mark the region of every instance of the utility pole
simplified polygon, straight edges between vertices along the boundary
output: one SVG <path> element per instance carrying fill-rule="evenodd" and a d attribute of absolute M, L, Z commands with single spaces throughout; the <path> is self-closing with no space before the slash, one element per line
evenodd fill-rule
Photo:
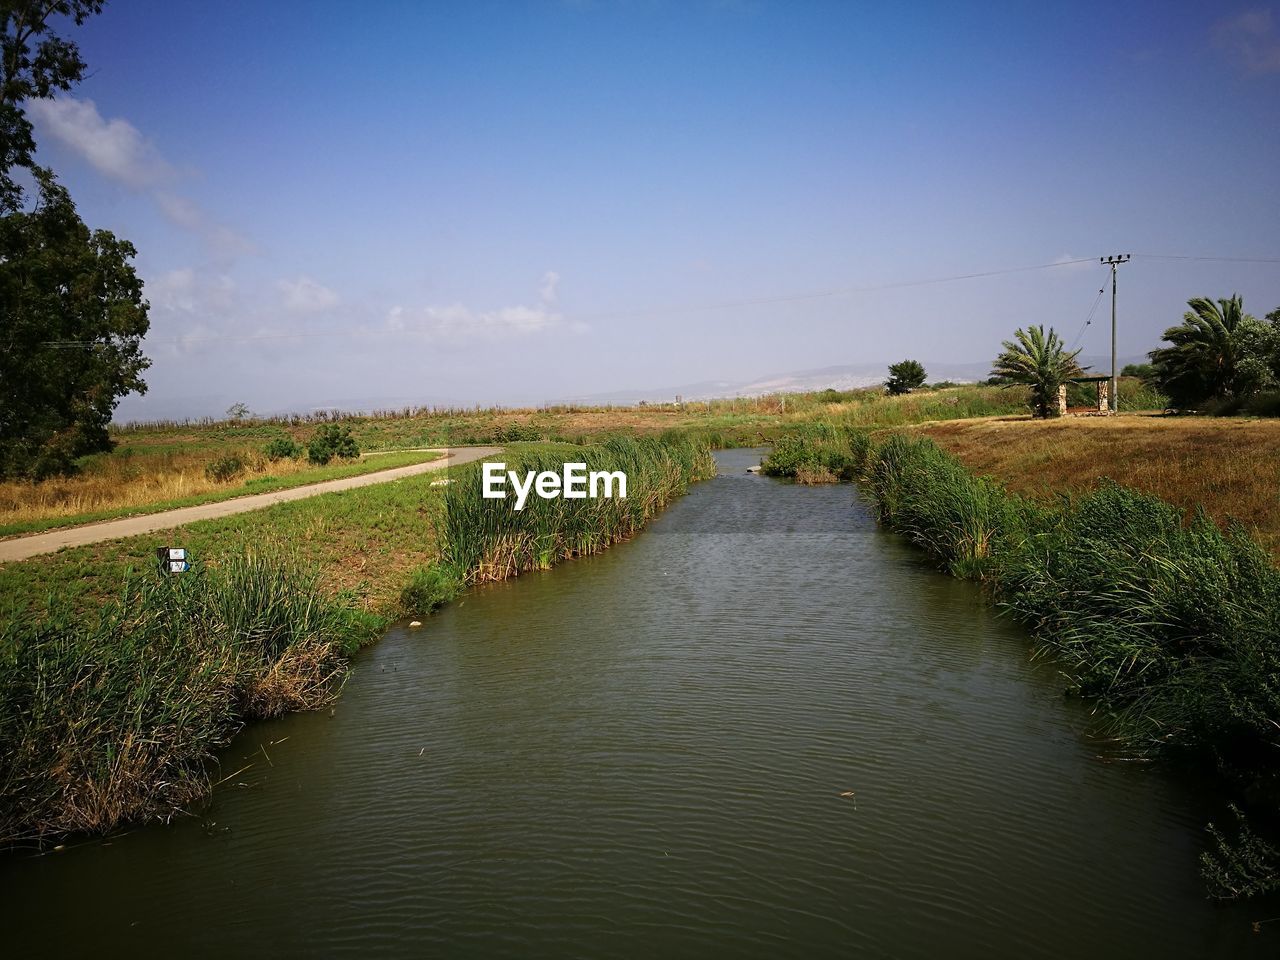
<path fill-rule="evenodd" d="M 1099 258 L 1101 263 L 1109 264 L 1111 268 L 1112 294 L 1111 353 L 1110 406 L 1112 414 L 1118 413 L 1117 337 L 1116 304 L 1116 288 L 1117 266 L 1127 262 L 1131 259 L 1130 253 Z"/>

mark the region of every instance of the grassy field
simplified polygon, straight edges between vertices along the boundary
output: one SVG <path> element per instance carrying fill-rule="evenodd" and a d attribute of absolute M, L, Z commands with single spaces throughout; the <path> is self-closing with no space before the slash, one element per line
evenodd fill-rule
<path fill-rule="evenodd" d="M 220 501 L 435 460 L 443 454 L 420 451 L 397 451 L 319 466 L 294 458 L 271 461 L 256 450 L 232 447 L 217 456 L 235 455 L 245 466 L 237 476 L 221 481 L 209 476 L 205 468 L 216 457 L 207 449 L 184 452 L 135 452 L 135 448 L 125 447 L 112 453 L 90 457 L 75 476 L 38 482 L 0 481 L 0 538 L 68 526 Z"/>
<path fill-rule="evenodd" d="M 921 425 L 912 430 L 928 436 L 978 474 L 994 477 L 1010 490 L 1043 499 L 1094 489 L 1102 478 L 1154 495 L 1188 512 L 1200 506 L 1224 526 L 1231 518 L 1242 522 L 1276 557 L 1280 557 L 1280 420 L 1247 420 L 1194 417 L 1122 416 L 1114 418 L 1085 417 L 1046 421 L 1003 418 Z"/>

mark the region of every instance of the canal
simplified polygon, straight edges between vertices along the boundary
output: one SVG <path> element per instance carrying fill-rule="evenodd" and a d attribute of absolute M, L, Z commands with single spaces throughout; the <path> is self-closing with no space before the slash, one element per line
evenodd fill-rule
<path fill-rule="evenodd" d="M 878 527 L 851 487 L 806 488 L 746 474 L 758 450 L 719 453 L 721 476 L 697 486 L 633 541 L 592 558 L 473 592 L 414 629 L 401 625 L 362 655 L 336 709 L 251 726 L 226 750 L 216 797 L 193 817 L 42 855 L 10 854 L 0 861 L 11 955 L 39 952 L 513 957 L 1230 957 L 1267 949 L 1273 938 L 1251 934 L 1249 907 L 1223 909 L 1206 902 L 1195 868 L 1206 810 L 1187 785 L 1164 770 L 1099 760 L 1086 705 L 1067 698 L 1053 664 L 1031 662 L 1024 632 L 996 615 L 974 586 L 933 572 L 918 553 Z"/>

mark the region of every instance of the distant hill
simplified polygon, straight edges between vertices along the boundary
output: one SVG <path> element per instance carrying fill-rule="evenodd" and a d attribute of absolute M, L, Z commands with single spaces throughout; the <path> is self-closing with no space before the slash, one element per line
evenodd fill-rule
<path fill-rule="evenodd" d="M 800 393 L 826 389 L 849 390 L 883 383 L 887 375 L 888 362 L 830 366 L 793 372 L 751 380 L 710 380 L 656 389 L 630 389 L 565 398 L 567 402 L 587 404 L 632 404 L 640 402 L 668 402 L 678 395 L 687 400 L 702 400 L 737 396 L 750 397 L 778 393 Z M 958 382 L 977 382 L 990 376 L 990 361 L 964 363 L 923 361 L 930 382 L 948 380 Z M 1109 369 L 1110 357 L 1082 357 L 1079 361 L 1093 372 L 1105 372 Z M 1118 365 L 1144 362 L 1146 357 L 1121 357 Z"/>

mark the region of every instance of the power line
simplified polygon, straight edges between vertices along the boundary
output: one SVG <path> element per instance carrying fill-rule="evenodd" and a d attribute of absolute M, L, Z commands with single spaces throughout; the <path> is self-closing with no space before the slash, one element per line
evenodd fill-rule
<path fill-rule="evenodd" d="M 1085 320 L 1068 350 L 1074 350 L 1079 343 L 1084 334 L 1087 327 L 1091 325 L 1092 319 L 1097 309 L 1106 290 L 1106 285 L 1104 281 L 1104 285 L 1100 288 L 1088 314 Z"/>
<path fill-rule="evenodd" d="M 1173 255 L 1141 253 L 1132 255 L 1132 256 L 1145 259 L 1188 261 L 1234 262 L 1238 263 L 1280 263 L 1280 258 L 1229 257 L 1207 256 Z"/>
<path fill-rule="evenodd" d="M 829 298 L 893 289 L 907 288 L 998 276 L 1094 262 L 1094 257 L 1085 257 L 1034 265 L 999 269 L 966 274 L 795 294 L 691 305 L 675 305 L 641 310 L 569 316 L 565 319 L 579 322 L 657 316 Z M 333 337 L 391 336 L 419 333 L 432 333 L 432 328 L 381 330 L 303 331 L 277 334 L 233 335 L 181 338 L 149 339 L 148 344 L 189 344 L 215 342 L 246 342 Z M 42 345 L 54 347 L 77 347 L 87 345 L 92 341 L 50 341 Z"/>
<path fill-rule="evenodd" d="M 563 318 L 578 322 L 663 316 L 706 311 L 824 299 L 897 289 L 902 289 L 999 276 L 1096 262 L 1091 256 L 1032 265 L 997 269 L 964 274 L 793 294 L 699 304 L 674 305 L 629 311 L 577 315 Z M 259 342 L 302 339 L 400 336 L 436 332 L 430 327 L 383 330 L 298 331 L 278 334 L 226 335 L 182 338 L 178 337 L 146 340 L 149 345 L 231 342 Z M 1134 254 L 1144 259 L 1187 260 L 1251 263 L 1280 263 L 1280 258 L 1247 258 L 1191 256 L 1158 254 Z M 96 341 L 67 341 L 48 341 L 41 345 L 57 348 L 77 348 L 90 345 Z"/>

